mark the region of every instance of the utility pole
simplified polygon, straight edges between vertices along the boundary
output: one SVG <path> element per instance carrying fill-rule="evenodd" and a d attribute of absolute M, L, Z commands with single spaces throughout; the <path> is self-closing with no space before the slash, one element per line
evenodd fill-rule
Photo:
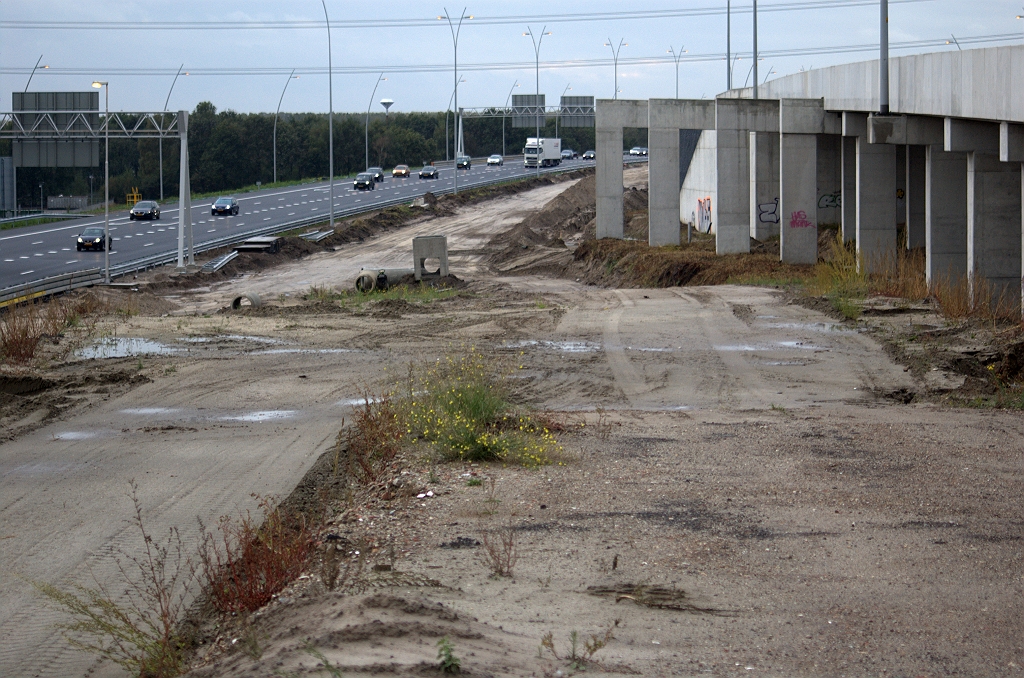
<path fill-rule="evenodd" d="M 334 196 L 333 171 L 334 167 L 333 148 L 333 93 L 332 89 L 333 77 L 330 30 L 329 19 L 326 6 L 326 0 L 322 0 L 322 4 L 325 12 L 325 21 L 327 29 L 329 60 L 329 172 L 330 176 L 329 183 L 330 215 L 330 228 L 334 230 Z"/>
<path fill-rule="evenodd" d="M 727 0 L 727 57 L 726 61 L 727 69 L 727 90 L 732 90 L 732 71 L 731 48 L 731 0 Z"/>
<path fill-rule="evenodd" d="M 758 36 L 757 21 L 757 0 L 753 0 L 753 82 L 753 99 L 757 100 L 759 98 L 758 87 L 758 72 L 757 68 L 758 54 L 758 47 L 757 40 Z"/>
<path fill-rule="evenodd" d="M 888 53 L 889 49 L 888 22 L 888 0 L 880 0 L 880 62 L 879 66 L 880 106 L 880 115 L 888 115 L 890 110 L 889 89 L 889 58 Z"/>

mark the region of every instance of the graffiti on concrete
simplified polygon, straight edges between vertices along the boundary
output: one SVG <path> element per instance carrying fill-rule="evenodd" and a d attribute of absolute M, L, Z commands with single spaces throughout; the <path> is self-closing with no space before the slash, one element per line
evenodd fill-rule
<path fill-rule="evenodd" d="M 703 199 L 698 199 L 697 204 L 697 226 L 699 232 L 710 233 L 712 222 L 712 204 L 711 197 L 709 196 Z"/>
<path fill-rule="evenodd" d="M 774 202 L 762 204 L 758 204 L 758 221 L 761 223 L 772 223 L 777 224 L 781 221 L 778 212 L 779 198 L 775 198 Z"/>
<path fill-rule="evenodd" d="M 842 195 L 841 191 L 836 191 L 836 192 L 820 196 L 817 205 L 819 209 L 840 208 L 842 207 Z"/>
<path fill-rule="evenodd" d="M 790 228 L 810 228 L 816 225 L 808 219 L 807 214 L 803 209 L 792 213 L 790 223 Z"/>

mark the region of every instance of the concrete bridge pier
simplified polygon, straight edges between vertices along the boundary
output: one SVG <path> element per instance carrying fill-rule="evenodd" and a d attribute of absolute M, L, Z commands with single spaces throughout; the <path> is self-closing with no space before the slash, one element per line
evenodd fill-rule
<path fill-rule="evenodd" d="M 623 235 L 623 128 L 642 128 L 648 125 L 648 102 L 640 100 L 598 100 L 596 104 L 595 121 L 595 132 L 597 153 L 596 162 L 596 204 L 597 212 L 596 237 L 622 239 Z"/>
<path fill-rule="evenodd" d="M 817 134 L 817 172 L 818 220 L 819 224 L 839 225 L 842 221 L 842 137 L 838 134 Z M 840 127 L 840 117 L 832 112 L 832 124 L 836 127 Z"/>
<path fill-rule="evenodd" d="M 1021 306 L 1022 239 L 1021 170 L 1019 165 L 999 162 L 997 154 L 970 151 L 967 155 L 967 273 L 973 295 L 977 293 L 978 281 L 983 280 L 988 283 L 992 304 Z"/>
<path fill-rule="evenodd" d="M 715 126 L 715 101 L 700 100 L 651 99 L 648 103 L 648 117 L 649 153 L 648 157 L 649 177 L 649 244 L 653 246 L 680 245 L 680 189 L 684 178 L 680 176 L 681 158 L 681 130 L 713 130 Z"/>
<path fill-rule="evenodd" d="M 926 283 L 930 288 L 939 283 L 954 285 L 959 283 L 967 273 L 967 165 L 966 152 L 945 152 L 941 146 L 931 145 L 926 148 L 926 186 L 925 211 Z"/>
<path fill-rule="evenodd" d="M 718 98 L 716 102 L 717 158 L 717 185 L 718 207 L 716 233 L 716 250 L 717 254 L 748 253 L 750 248 L 751 218 L 750 151 L 750 133 L 779 133 L 779 100 L 751 100 Z"/>
<path fill-rule="evenodd" d="M 1017 168 L 1020 173 L 1020 195 L 1021 215 L 1020 213 L 1022 238 L 1024 238 L 1024 124 L 1018 123 L 1001 122 L 1000 127 L 999 152 L 999 160 L 1011 167 Z M 1021 292 L 1022 314 L 1024 314 L 1024 242 L 1022 242 L 1021 255 Z"/>
<path fill-rule="evenodd" d="M 896 161 L 896 148 L 890 145 L 869 144 L 867 136 L 860 136 L 856 138 L 857 168 L 856 246 L 860 264 L 869 273 L 879 270 L 886 265 L 886 261 L 894 256 L 897 248 Z"/>

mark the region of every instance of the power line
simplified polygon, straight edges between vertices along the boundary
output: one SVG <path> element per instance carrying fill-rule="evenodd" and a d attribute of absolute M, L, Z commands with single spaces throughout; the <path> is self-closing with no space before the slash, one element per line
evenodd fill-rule
<path fill-rule="evenodd" d="M 726 10 L 718 6 L 700 8 L 590 13 L 573 13 L 533 15 L 476 16 L 473 21 L 474 25 L 499 25 L 538 22 L 558 23 L 664 19 L 724 15 Z M 164 31 L 285 30 L 322 30 L 325 23 L 316 20 L 232 21 L 203 20 L 194 22 L 136 21 L 131 22 L 131 30 Z M 125 31 L 125 26 L 107 21 L 0 20 L 0 29 L 25 30 L 58 30 Z M 799 2 L 783 2 L 759 6 L 759 13 L 785 12 L 869 6 L 877 5 L 877 0 L 806 0 Z M 332 28 L 346 29 L 433 27 L 440 26 L 435 17 L 411 19 L 337 20 L 329 22 Z M 732 14 L 752 13 L 752 4 L 732 7 Z M 891 0 L 890 4 L 903 4 L 931 2 L 936 0 Z"/>
<path fill-rule="evenodd" d="M 51 66 L 45 73 L 46 77 L 61 75 L 93 75 L 97 74 L 131 76 L 172 76 L 177 71 L 173 68 L 108 68 L 86 67 L 64 68 Z M 878 42 L 847 45 L 839 45 L 759 51 L 761 56 L 776 58 L 815 55 L 842 54 L 878 51 Z M 334 74 L 358 74 L 377 73 L 400 74 L 448 72 L 450 64 L 409 64 L 411 65 L 334 67 Z M 189 67 L 189 76 L 277 76 L 290 73 L 293 67 L 242 67 L 236 68 L 214 67 L 210 68 Z M 607 58 L 541 61 L 540 66 L 546 70 L 572 68 L 606 67 L 612 61 Z M 464 64 L 459 68 L 468 71 L 501 71 L 534 68 L 535 62 L 492 62 L 487 63 Z M 1001 33 L 957 38 L 962 45 L 972 45 L 1019 41 L 1019 33 Z M 946 45 L 946 37 L 931 39 L 890 43 L 891 50 L 908 50 Z M 620 64 L 637 65 L 672 64 L 672 58 L 662 55 L 647 57 L 620 57 Z M 686 54 L 680 61 L 692 63 L 722 61 L 725 57 L 725 53 Z M 295 72 L 302 75 L 327 75 L 326 67 L 296 67 Z M 25 67 L 0 68 L 0 75 L 25 75 L 32 69 Z M 735 54 L 749 59 L 750 52 Z"/>

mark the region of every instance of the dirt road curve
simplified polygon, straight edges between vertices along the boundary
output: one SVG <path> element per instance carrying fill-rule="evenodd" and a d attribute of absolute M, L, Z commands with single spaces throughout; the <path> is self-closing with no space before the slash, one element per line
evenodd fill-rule
<path fill-rule="evenodd" d="M 494 278 L 482 266 L 486 242 L 567 187 L 560 184 L 466 208 L 449 219 L 424 222 L 327 254 L 208 289 L 170 295 L 181 310 L 168 317 L 137 315 L 117 334 L 160 342 L 163 354 L 99 360 L 139 371 L 153 381 L 0 446 L 0 676 L 118 676 L 116 668 L 69 649 L 51 625 L 58 620 L 17 576 L 60 584 L 116 581 L 115 554 L 138 548 L 126 488 L 135 479 L 154 536 L 178 525 L 187 539 L 197 538 L 196 516 L 208 521 L 255 506 L 251 494 L 287 494 L 333 440 L 356 397 L 414 361 L 430 359 L 469 344 L 520 364 L 530 401 L 571 421 L 598 423 L 566 437 L 565 447 L 578 463 L 538 471 L 492 468 L 501 498 L 523 522 L 522 571 L 514 582 L 490 580 L 473 551 L 437 551 L 439 542 L 479 534 L 479 488 L 467 488 L 459 466 L 438 467 L 434 502 L 383 506 L 377 519 L 401 532 L 399 569 L 436 578 L 445 588 L 397 594 L 459 609 L 468 635 L 456 636 L 461 654 L 477 674 L 543 675 L 550 667 L 535 660 L 541 632 L 579 628 L 591 633 L 620 622 L 606 655 L 610 674 L 681 675 L 774 667 L 767 675 L 856 675 L 892 667 L 898 675 L 961 672 L 976 660 L 993 670 L 1019 662 L 1021 569 L 1019 552 L 1022 428 L 1019 417 L 894 404 L 885 397 L 915 384 L 869 337 L 760 287 L 608 290 L 541 276 Z M 407 265 L 411 236 L 447 232 L 454 273 L 470 282 L 464 292 L 426 307 L 310 308 L 298 299 L 310 285 L 348 286 L 362 265 Z M 285 617 L 274 631 L 258 675 L 297 669 L 300 641 L 352 620 L 327 609 L 339 603 L 332 593 Z M 413 634 L 382 648 L 364 638 L 320 646 L 349 671 L 394 662 L 414 668 L 420 655 L 432 661 L 436 636 Z M 686 615 L 585 594 L 588 585 L 621 586 L 631 582 L 683 587 L 701 605 L 730 612 L 723 616 Z M 235 292 L 256 291 L 282 308 L 279 313 L 217 314 Z M 247 660 L 237 653 L 205 675 L 249 674 Z M 965 631 L 954 610 L 965 608 L 979 632 Z M 361 617 L 371 607 L 352 598 L 342 606 Z"/>

